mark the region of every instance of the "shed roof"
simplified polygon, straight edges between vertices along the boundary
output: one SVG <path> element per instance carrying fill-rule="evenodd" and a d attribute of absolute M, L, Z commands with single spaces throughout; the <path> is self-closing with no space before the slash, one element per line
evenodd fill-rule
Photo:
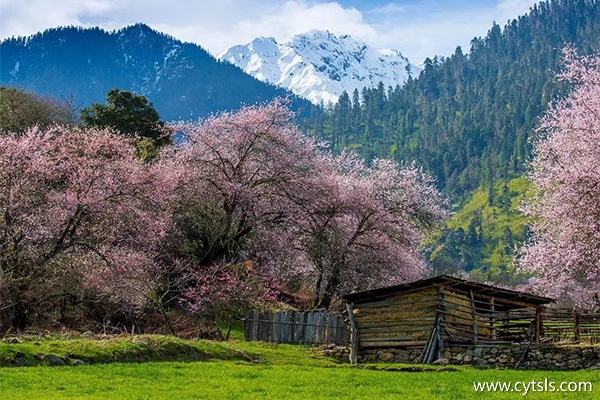
<path fill-rule="evenodd" d="M 402 293 L 424 288 L 436 286 L 444 286 L 466 291 L 472 290 L 476 294 L 492 296 L 498 299 L 503 299 L 522 302 L 534 305 L 542 305 L 554 302 L 554 299 L 530 294 L 522 292 L 479 283 L 462 279 L 448 275 L 442 275 L 434 277 L 420 280 L 408 283 L 364 291 L 347 294 L 342 296 L 345 301 L 359 303 L 369 300 L 379 299 Z"/>

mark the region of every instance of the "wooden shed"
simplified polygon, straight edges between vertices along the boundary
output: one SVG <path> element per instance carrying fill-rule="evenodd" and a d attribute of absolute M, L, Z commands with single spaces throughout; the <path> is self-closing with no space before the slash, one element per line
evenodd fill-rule
<path fill-rule="evenodd" d="M 344 295 L 350 328 L 350 361 L 356 363 L 359 352 L 365 349 L 406 348 L 419 354 L 417 362 L 428 363 L 443 357 L 445 347 L 454 344 L 475 344 L 485 342 L 496 345 L 527 342 L 539 342 L 542 328 L 541 311 L 553 299 L 469 281 L 447 275 L 443 275 L 410 283 Z"/>

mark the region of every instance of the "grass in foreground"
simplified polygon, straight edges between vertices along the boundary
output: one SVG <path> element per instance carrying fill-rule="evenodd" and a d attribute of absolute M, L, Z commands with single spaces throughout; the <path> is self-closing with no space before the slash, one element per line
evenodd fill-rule
<path fill-rule="evenodd" d="M 465 368 L 397 365 L 370 365 L 354 367 L 319 356 L 315 350 L 305 346 L 279 345 L 233 341 L 228 343 L 202 341 L 181 343 L 202 349 L 205 362 L 171 362 L 117 363 L 92 365 L 55 367 L 41 366 L 15 368 L 9 367 L 0 368 L 0 398 L 15 399 L 243 399 L 454 399 L 499 399 L 524 398 L 523 393 L 475 393 L 473 381 L 490 381 L 523 382 L 551 380 L 555 382 L 588 381 L 593 383 L 594 392 L 560 393 L 529 392 L 526 398 L 541 399 L 596 399 L 600 390 L 600 373 L 596 371 L 563 372 L 548 371 L 482 370 Z M 77 348 L 88 348 L 77 355 L 99 352 L 108 353 L 112 345 L 117 349 L 128 346 L 125 342 L 136 338 L 114 338 L 103 344 L 103 350 L 98 350 L 102 343 L 59 341 L 41 341 L 36 345 L 30 342 L 13 345 L 21 348 L 50 349 L 58 353 L 75 352 Z M 150 337 L 158 341 L 179 343 L 179 339 L 164 337 Z M 0 358 L 7 353 L 6 344 L 0 344 Z"/>

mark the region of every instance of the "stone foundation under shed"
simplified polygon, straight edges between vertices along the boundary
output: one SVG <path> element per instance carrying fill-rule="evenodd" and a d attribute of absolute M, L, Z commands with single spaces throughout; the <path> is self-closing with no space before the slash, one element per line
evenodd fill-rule
<path fill-rule="evenodd" d="M 553 370 L 600 369 L 600 345 L 575 345 L 545 344 L 539 345 L 513 344 L 511 345 L 450 345 L 445 349 L 444 358 L 435 362 L 439 364 L 470 365 L 484 367 L 509 368 Z M 387 362 L 398 363 L 415 363 L 421 353 L 421 349 L 380 348 L 382 349 L 360 349 L 357 359 L 359 363 Z M 347 347 L 330 346 L 323 350 L 323 354 L 348 362 L 350 351 Z"/>

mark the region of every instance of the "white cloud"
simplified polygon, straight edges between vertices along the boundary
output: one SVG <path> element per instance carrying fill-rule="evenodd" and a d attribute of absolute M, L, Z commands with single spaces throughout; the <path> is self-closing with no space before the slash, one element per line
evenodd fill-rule
<path fill-rule="evenodd" d="M 479 0 L 475 2 L 468 1 L 464 2 L 455 1 L 451 7 L 446 0 L 418 0 L 409 7 L 395 8 L 387 6 L 389 13 L 378 13 L 376 20 L 368 19 L 376 29 L 378 33 L 377 43 L 381 46 L 392 47 L 398 49 L 412 61 L 418 63 L 423 61 L 425 57 L 432 57 L 436 55 L 450 56 L 458 45 L 462 46 L 465 52 L 469 50 L 471 40 L 477 36 L 484 36 L 491 27 L 494 21 L 502 26 L 510 19 L 515 18 L 527 12 L 531 6 L 540 0 Z"/>
<path fill-rule="evenodd" d="M 485 35 L 494 20 L 502 25 L 508 20 L 526 12 L 536 0 L 425 0 L 391 1 L 385 5 L 368 9 L 368 2 L 351 2 L 358 7 L 344 6 L 345 0 L 289 0 L 285 1 L 267 0 L 148 0 L 144 1 L 126 0 L 0 0 L 0 38 L 32 34 L 51 27 L 69 25 L 100 26 L 106 29 L 115 29 L 138 22 L 142 22 L 182 40 L 200 44 L 215 54 L 233 45 L 246 43 L 258 36 L 273 36 L 279 41 L 288 41 L 293 35 L 315 29 L 327 29 L 336 34 L 349 34 L 368 43 L 381 47 L 391 47 L 400 50 L 414 62 L 420 62 L 427 56 L 451 54 L 457 45 L 462 45 L 467 51 L 470 40 L 475 36 Z"/>
<path fill-rule="evenodd" d="M 316 3 L 295 0 L 283 2 L 251 2 L 239 1 L 229 7 L 207 7 L 202 13 L 209 11 L 211 15 L 220 14 L 219 18 L 200 18 L 195 21 L 179 21 L 175 24 L 167 23 L 151 24 L 156 28 L 171 34 L 180 39 L 199 43 L 215 54 L 234 45 L 247 43 L 259 36 L 273 37 L 280 41 L 286 41 L 296 34 L 306 32 L 313 29 L 327 29 L 336 34 L 349 34 L 368 41 L 374 41 L 377 36 L 375 29 L 363 21 L 361 12 L 353 8 L 345 8 L 336 2 Z"/>
<path fill-rule="evenodd" d="M 349 34 L 363 40 L 374 41 L 377 36 L 375 29 L 364 21 L 361 12 L 354 8 L 344 8 L 340 4 L 333 2 L 318 4 L 310 4 L 298 1 L 286 1 L 282 7 L 254 21 L 246 20 L 233 26 L 233 30 L 245 37 L 252 38 L 259 36 L 272 36 L 283 41 L 289 40 L 293 35 L 315 29 L 326 29 L 335 34 Z"/>
<path fill-rule="evenodd" d="M 25 2 L 21 0 L 0 0 L 0 38 L 4 38 L 14 36 L 26 36 L 51 27 L 70 25 L 82 25 L 82 20 L 89 16 L 108 13 L 113 9 L 114 5 L 111 0 L 92 0 L 88 1 L 72 0 L 64 0 L 57 4 L 56 2 L 44 0 L 30 0 Z"/>
<path fill-rule="evenodd" d="M 509 19 L 514 18 L 519 15 L 522 15 L 528 12 L 531 7 L 540 0 L 535 1 L 529 0 L 499 0 L 498 3 L 497 8 L 505 17 L 505 19 Z"/>

